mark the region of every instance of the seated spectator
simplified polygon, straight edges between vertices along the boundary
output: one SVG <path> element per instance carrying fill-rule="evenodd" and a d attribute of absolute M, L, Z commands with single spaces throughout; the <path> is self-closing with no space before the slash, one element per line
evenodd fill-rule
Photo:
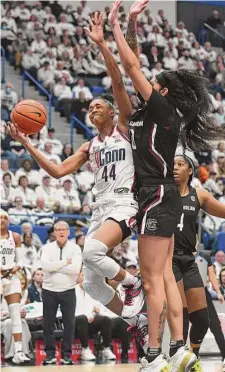
<path fill-rule="evenodd" d="M 66 67 L 64 63 L 64 61 L 58 61 L 57 64 L 57 68 L 54 72 L 55 79 L 59 81 L 62 78 L 64 78 L 68 84 L 72 84 L 74 80 L 70 72 Z"/>
<path fill-rule="evenodd" d="M 53 152 L 53 145 L 51 139 L 46 139 L 46 140 L 43 146 L 43 153 L 45 156 L 46 157 L 50 160 L 52 160 L 56 161 L 57 164 L 61 164 L 61 160 L 59 156 Z"/>
<path fill-rule="evenodd" d="M 152 30 L 153 31 L 149 33 L 147 37 L 147 41 L 151 42 L 155 42 L 154 43 L 155 46 L 160 48 L 164 48 L 164 38 L 160 32 L 159 27 L 156 25 L 154 25 Z"/>
<path fill-rule="evenodd" d="M 23 264 L 25 269 L 28 269 L 30 275 L 33 265 L 33 264 L 37 259 L 38 257 L 37 250 L 33 243 L 32 234 L 30 233 L 26 233 L 22 235 L 22 246 L 21 246 L 23 257 Z"/>
<path fill-rule="evenodd" d="M 45 201 L 43 197 L 37 197 L 36 206 L 36 208 L 32 209 L 31 214 L 33 215 L 31 218 L 32 223 L 33 223 L 36 225 L 48 226 L 52 226 L 54 223 L 54 216 L 53 218 L 54 213 L 53 210 L 48 209 L 45 205 Z"/>
<path fill-rule="evenodd" d="M 2 21 L 1 24 L 1 45 L 6 51 L 9 45 L 11 45 L 14 40 L 16 40 L 16 34 L 11 30 L 7 28 L 7 23 L 6 21 Z"/>
<path fill-rule="evenodd" d="M 50 210 L 54 209 L 55 203 L 57 199 L 56 198 L 56 188 L 51 185 L 51 179 L 49 175 L 45 173 L 42 178 L 42 184 L 36 188 L 35 192 L 38 199 L 39 198 L 43 198 L 45 203 L 46 208 L 49 208 Z"/>
<path fill-rule="evenodd" d="M 86 96 L 85 92 L 84 91 L 80 91 L 78 97 L 72 101 L 71 109 L 71 113 L 75 113 L 76 117 L 83 122 L 85 122 L 85 118 L 87 113 L 88 113 L 88 109 L 90 101 L 89 100 Z M 77 133 L 83 133 L 83 129 L 79 128 L 77 129 Z M 68 118 L 70 115 L 70 111 L 67 116 Z"/>
<path fill-rule="evenodd" d="M 1 159 L 1 163 L 0 176 L 1 180 L 0 178 L 0 183 L 2 183 L 2 179 L 5 173 L 6 173 L 10 174 L 11 178 L 11 184 L 13 187 L 17 186 L 17 181 L 13 172 L 9 170 L 9 163 L 8 159 Z"/>
<path fill-rule="evenodd" d="M 56 59 L 57 55 L 57 50 L 56 46 L 52 37 L 48 37 L 46 41 L 47 45 L 47 49 L 46 54 L 49 52 L 51 52 Z"/>
<path fill-rule="evenodd" d="M 94 183 L 94 176 L 92 172 L 91 172 L 87 169 L 84 170 L 76 172 L 75 179 L 78 185 L 79 191 L 81 191 L 84 193 L 91 189 Z"/>
<path fill-rule="evenodd" d="M 60 32 L 56 19 L 56 18 L 52 13 L 50 16 L 49 14 L 48 20 L 45 24 L 44 26 L 44 30 L 45 34 L 48 34 L 50 28 L 54 28 L 57 34 L 61 33 Z M 48 45 L 48 42 L 47 43 Z M 56 57 L 56 54 L 55 55 Z"/>
<path fill-rule="evenodd" d="M 225 299 L 225 267 L 221 269 L 220 272 L 219 277 L 220 291 L 223 295 Z"/>
<path fill-rule="evenodd" d="M 80 339 L 81 344 L 82 348 L 81 359 L 84 360 L 95 360 L 96 358 L 92 353 L 88 346 L 88 338 L 99 332 L 100 332 L 103 339 L 103 344 L 102 357 L 107 360 L 115 360 L 115 356 L 110 349 L 110 345 L 112 338 L 112 323 L 110 318 L 106 316 L 99 315 L 100 311 L 99 307 L 100 303 L 92 299 L 83 289 L 83 276 L 84 275 L 80 274 L 79 284 L 77 284 L 75 288 L 77 303 L 76 302 L 75 323 L 75 337 Z"/>
<path fill-rule="evenodd" d="M 79 79 L 77 83 L 78 84 L 74 86 L 72 90 L 73 94 L 74 92 L 74 97 L 77 98 L 79 97 L 79 94 L 81 91 L 84 92 L 85 96 L 86 99 L 89 100 L 93 99 L 93 96 L 90 90 L 86 85 L 85 87 L 85 83 L 83 79 Z"/>
<path fill-rule="evenodd" d="M 206 58 L 209 63 L 210 63 L 210 67 L 212 68 L 214 63 L 216 62 L 217 54 L 215 50 L 213 48 L 210 42 L 207 41 L 206 43 L 205 41 L 204 48 L 206 52 Z"/>
<path fill-rule="evenodd" d="M 4 354 L 6 360 L 11 359 L 14 355 L 14 339 L 12 331 L 12 322 L 9 313 L 8 305 L 5 299 L 3 297 L 1 300 L 1 333 L 4 337 Z M 31 335 L 26 320 L 25 321 L 26 313 L 22 310 L 21 309 L 22 327 L 22 350 L 25 355 L 28 355 L 30 350 L 29 349 L 29 344 L 31 340 Z"/>
<path fill-rule="evenodd" d="M 57 65 L 57 61 L 56 58 L 53 53 L 52 50 L 49 49 L 46 53 L 47 54 L 42 57 L 44 58 L 41 58 L 40 63 L 42 65 L 44 65 L 45 62 L 49 62 L 49 65 L 54 69 L 56 69 Z"/>
<path fill-rule="evenodd" d="M 34 207 L 36 204 L 36 200 L 37 198 L 35 193 L 29 186 L 28 187 L 29 183 L 27 176 L 23 175 L 19 177 L 18 182 L 18 186 L 15 190 L 15 195 L 21 197 L 23 201 L 23 206 L 30 207 Z"/>
<path fill-rule="evenodd" d="M 22 164 L 22 167 L 16 171 L 15 176 L 17 180 L 18 181 L 21 176 L 24 175 L 27 177 L 28 181 L 29 187 L 35 188 L 38 185 L 40 185 L 40 178 L 39 173 L 37 170 L 33 170 L 32 167 L 32 163 L 31 161 L 27 159 L 28 160 L 24 160 Z"/>
<path fill-rule="evenodd" d="M 25 3 L 26 2 L 19 2 L 17 8 L 16 6 L 16 10 L 17 16 L 21 23 L 25 23 L 29 21 L 31 15 L 30 11 L 27 7 Z"/>
<path fill-rule="evenodd" d="M 36 233 L 33 233 L 33 228 L 31 223 L 30 222 L 26 222 L 21 225 L 21 234 L 26 234 L 24 233 L 32 234 L 32 241 L 37 250 L 39 250 L 42 245 L 43 245 L 39 237 Z"/>
<path fill-rule="evenodd" d="M 179 69 L 183 69 L 194 70 L 196 69 L 195 62 L 193 60 L 190 56 L 190 53 L 187 49 L 183 51 L 183 56 L 178 59 L 178 63 Z"/>
<path fill-rule="evenodd" d="M 215 260 L 214 265 L 216 272 L 216 276 L 218 280 L 219 278 L 219 277 L 221 270 L 225 265 L 225 253 L 222 251 L 218 251 L 215 256 Z"/>
<path fill-rule="evenodd" d="M 187 38 L 189 33 L 187 29 L 186 30 L 184 22 L 180 21 L 179 23 L 178 21 L 176 32 L 181 32 L 183 37 L 186 38 Z"/>
<path fill-rule="evenodd" d="M 74 34 L 76 30 L 73 24 L 72 24 L 67 21 L 67 17 L 66 15 L 62 13 L 59 18 L 60 22 L 58 22 L 58 24 L 59 34 L 62 35 L 64 30 L 68 30 L 69 31 L 69 35 L 72 36 L 74 35 L 72 34 Z"/>
<path fill-rule="evenodd" d="M 11 177 L 10 173 L 5 173 L 3 176 L 3 181 L 0 187 L 1 189 L 1 205 L 7 209 L 12 205 L 15 198 L 16 193 L 14 188 L 11 185 Z"/>
<path fill-rule="evenodd" d="M 40 68 L 37 73 L 38 80 L 42 83 L 44 87 L 51 91 L 52 91 L 54 84 L 54 70 L 53 68 L 47 60 L 45 63 L 44 61 L 43 67 Z"/>
<path fill-rule="evenodd" d="M 8 209 L 10 225 L 11 224 L 14 225 L 20 225 L 25 221 L 29 220 L 29 214 L 27 208 L 24 208 L 23 205 L 23 201 L 21 197 L 20 196 L 16 196 L 13 203 L 13 207 Z"/>
<path fill-rule="evenodd" d="M 42 292 L 43 274 L 41 268 L 37 268 L 32 274 L 31 284 L 29 285 L 28 290 L 28 296 L 30 303 L 37 302 L 42 302 Z"/>
<path fill-rule="evenodd" d="M 66 84 L 66 80 L 63 76 L 59 81 L 60 82 L 56 83 L 53 89 L 53 93 L 54 95 L 58 100 L 58 102 L 56 108 L 57 110 L 61 110 L 64 108 L 64 104 L 69 100 L 69 101 L 71 100 L 73 96 L 71 88 Z"/>
<path fill-rule="evenodd" d="M 76 243 L 81 249 L 83 252 L 85 240 L 85 234 L 82 232 L 78 232 L 75 237 Z"/>
<path fill-rule="evenodd" d="M 220 106 L 215 114 L 215 117 L 218 125 L 220 126 L 224 125 L 225 127 L 225 111 L 223 106 Z"/>
<path fill-rule="evenodd" d="M 152 75 L 153 77 L 164 71 L 162 67 L 162 63 L 161 62 L 157 62 L 155 65 L 155 66 L 152 70 Z"/>
<path fill-rule="evenodd" d="M 63 148 L 62 153 L 60 157 L 61 157 L 62 162 L 74 154 L 74 150 L 70 143 L 66 143 Z"/>
<path fill-rule="evenodd" d="M 6 106 L 9 112 L 10 113 L 15 105 L 18 103 L 18 96 L 17 92 L 12 89 L 13 87 L 13 85 L 9 82 L 7 82 L 4 88 L 4 89 L 1 90 L 1 101 L 5 100 L 4 101 L 4 106 Z"/>
<path fill-rule="evenodd" d="M 62 41 L 57 47 L 57 54 L 60 60 L 61 59 L 62 59 L 63 54 L 66 50 L 68 53 L 71 60 L 74 57 L 73 48 L 71 45 L 71 42 L 69 38 L 64 36 L 62 39 Z"/>
<path fill-rule="evenodd" d="M 73 180 L 70 176 L 66 176 L 62 181 L 62 186 L 56 193 L 56 202 L 58 206 L 60 213 L 75 213 L 79 211 L 81 207 L 81 204 L 78 191 L 74 189 L 73 184 Z"/>
<path fill-rule="evenodd" d="M 33 52 L 39 54 L 37 55 L 42 56 L 46 53 L 47 49 L 47 45 L 45 41 L 43 40 L 43 36 L 42 32 L 38 32 L 36 35 L 35 41 L 34 39 L 31 44 L 31 48 Z"/>
<path fill-rule="evenodd" d="M 6 16 L 2 18 L 1 22 L 5 22 L 7 26 L 7 29 L 11 31 L 15 34 L 17 34 L 17 26 L 15 21 L 13 17 L 12 16 L 12 11 L 10 10 L 9 9 L 5 15 Z"/>
<path fill-rule="evenodd" d="M 212 161 L 214 162 L 219 158 L 217 157 L 222 157 L 224 156 L 225 158 L 225 142 L 223 141 L 224 142 L 219 142 L 217 148 L 218 149 L 213 150 L 212 153 Z"/>
<path fill-rule="evenodd" d="M 28 47 L 28 45 L 26 41 L 24 39 L 24 35 L 22 31 L 18 31 L 17 36 L 17 38 L 8 49 L 12 54 L 13 61 L 15 70 L 21 66 L 21 60 L 23 55 L 26 51 Z"/>
<path fill-rule="evenodd" d="M 222 196 L 222 192 L 220 190 L 216 182 L 217 174 L 215 171 L 210 171 L 208 180 L 204 183 L 204 188 L 208 190 L 211 193 L 216 196 Z"/>
<path fill-rule="evenodd" d="M 11 168 L 15 169 L 18 168 L 18 162 L 22 159 L 31 159 L 32 161 L 32 158 L 28 153 L 23 145 L 17 141 L 15 140 L 9 135 L 5 132 L 6 133 L 2 133 L 1 140 L 1 157 L 9 159 L 10 161 Z"/>
<path fill-rule="evenodd" d="M 45 21 L 47 16 L 45 10 L 43 8 L 43 4 L 44 6 L 43 2 L 39 1 L 38 1 L 35 6 L 31 11 L 31 14 L 35 15 L 40 22 L 44 22 Z"/>
<path fill-rule="evenodd" d="M 163 61 L 164 69 L 167 70 L 177 70 L 178 66 L 178 62 L 177 61 L 172 55 L 169 51 L 165 51 L 164 53 L 164 57 L 162 61 Z"/>
<path fill-rule="evenodd" d="M 218 177 L 222 177 L 225 178 L 225 156 L 223 155 L 219 155 L 217 158 L 216 164 L 217 174 Z"/>
<path fill-rule="evenodd" d="M 29 136 L 29 140 L 32 145 L 36 148 L 39 148 L 42 144 L 41 136 L 40 132 L 37 132 L 37 133 L 30 135 Z"/>
<path fill-rule="evenodd" d="M 40 66 L 40 62 L 37 54 L 33 52 L 31 48 L 28 48 L 26 52 L 24 54 L 22 58 L 21 64 L 23 68 L 29 72 L 36 80 L 37 78 L 37 70 L 38 70 Z"/>
<path fill-rule="evenodd" d="M 55 137 L 55 129 L 53 128 L 49 128 L 48 131 L 48 137 L 43 141 L 43 145 L 42 146 L 44 147 L 45 142 L 51 143 L 52 147 L 52 153 L 57 155 L 61 155 L 63 147 L 63 146 L 60 140 L 56 138 Z M 41 145 L 39 148 L 42 149 Z"/>

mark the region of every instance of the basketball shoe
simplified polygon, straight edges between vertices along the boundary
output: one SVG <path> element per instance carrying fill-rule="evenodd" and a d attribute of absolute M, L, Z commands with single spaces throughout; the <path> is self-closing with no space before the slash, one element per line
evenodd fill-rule
<path fill-rule="evenodd" d="M 197 358 L 196 362 L 194 364 L 191 369 L 191 372 L 204 372 L 201 360 L 199 359 L 201 358 Z"/>
<path fill-rule="evenodd" d="M 18 365 L 21 364 L 28 363 L 30 362 L 30 358 L 25 355 L 22 351 L 17 351 L 19 352 L 16 352 L 12 359 L 12 361 L 13 363 Z"/>
<path fill-rule="evenodd" d="M 127 285 L 123 285 L 122 287 L 124 290 L 124 304 L 121 316 L 123 318 L 131 318 L 135 316 L 142 310 L 144 303 L 145 296 L 144 293 L 140 277 L 137 277 L 137 280 L 135 284 Z"/>
<path fill-rule="evenodd" d="M 170 360 L 168 356 L 164 354 L 161 354 L 152 362 L 150 364 L 144 356 L 140 361 L 141 362 L 141 366 L 139 370 L 139 372 L 171 372 L 171 365 L 169 362 Z"/>
<path fill-rule="evenodd" d="M 136 325 L 131 325 L 127 330 L 132 333 L 132 337 L 134 337 L 138 343 L 142 346 L 144 352 L 146 355 L 148 348 L 148 325 L 147 316 L 144 315 L 144 314 L 141 314 L 137 315 L 137 320 Z"/>
<path fill-rule="evenodd" d="M 172 371 L 170 372 L 185 372 L 192 371 L 192 368 L 196 363 L 197 359 L 196 355 L 189 350 L 188 347 L 182 346 L 177 351 L 170 359 L 172 367 Z M 197 369 L 195 369 L 193 371 L 200 372 L 202 371 Z"/>

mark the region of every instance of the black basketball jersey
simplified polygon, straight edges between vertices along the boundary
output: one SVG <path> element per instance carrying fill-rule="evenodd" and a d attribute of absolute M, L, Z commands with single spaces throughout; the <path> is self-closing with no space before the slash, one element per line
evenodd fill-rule
<path fill-rule="evenodd" d="M 137 110 L 132 116 L 129 123 L 131 142 L 133 153 L 134 163 L 137 180 L 143 178 L 173 178 L 173 172 L 174 156 L 177 145 L 179 133 L 179 116 L 167 99 L 155 90 L 154 89 L 148 102 L 144 103 L 141 109 Z"/>
<path fill-rule="evenodd" d="M 190 186 L 188 195 L 181 198 L 182 203 L 183 207 L 183 212 L 181 216 L 180 221 L 175 232 L 175 249 L 183 250 L 185 252 L 189 253 L 195 251 L 196 241 L 196 222 L 199 211 L 201 207 L 198 198 L 195 188 Z"/>

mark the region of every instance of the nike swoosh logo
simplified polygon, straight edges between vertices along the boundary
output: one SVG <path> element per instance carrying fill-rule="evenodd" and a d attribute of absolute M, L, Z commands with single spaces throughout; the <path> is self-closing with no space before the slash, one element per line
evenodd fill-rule
<path fill-rule="evenodd" d="M 41 117 L 41 113 L 39 112 L 30 112 L 37 115 L 39 116 L 37 117 Z"/>

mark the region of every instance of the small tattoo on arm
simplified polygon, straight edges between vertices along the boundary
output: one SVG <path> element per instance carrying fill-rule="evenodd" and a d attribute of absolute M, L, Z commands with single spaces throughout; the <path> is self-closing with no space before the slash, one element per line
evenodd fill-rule
<path fill-rule="evenodd" d="M 131 19 L 129 19 L 127 31 L 126 36 L 126 40 L 129 46 L 133 51 L 137 49 L 138 49 L 138 45 L 136 33 L 136 22 Z"/>
<path fill-rule="evenodd" d="M 163 336 L 165 325 L 165 320 L 166 322 L 168 308 L 166 300 L 165 302 L 164 300 L 163 309 L 159 317 L 159 324 L 158 328 L 159 334 L 157 340 L 161 346 L 162 343 Z"/>

